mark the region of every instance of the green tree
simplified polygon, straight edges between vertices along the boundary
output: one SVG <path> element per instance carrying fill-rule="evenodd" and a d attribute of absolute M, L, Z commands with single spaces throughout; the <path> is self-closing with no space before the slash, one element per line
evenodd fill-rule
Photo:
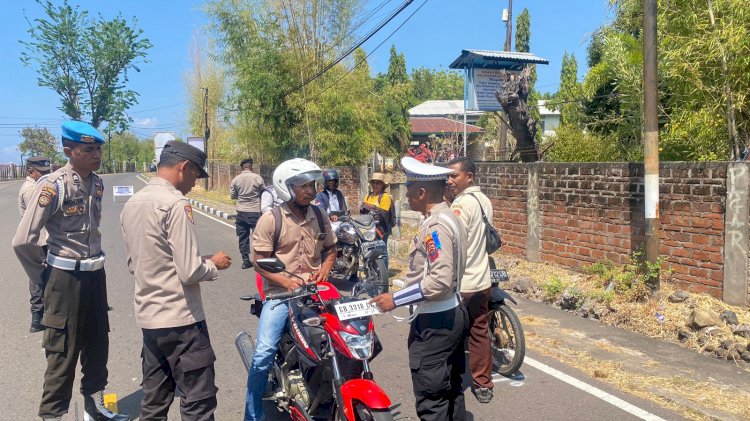
<path fill-rule="evenodd" d="M 56 139 L 48 129 L 43 127 L 26 127 L 20 132 L 23 140 L 18 146 L 18 150 L 27 157 L 38 156 L 45 156 L 49 158 L 54 162 L 62 162 L 63 159 L 57 147 L 58 143 Z"/>
<path fill-rule="evenodd" d="M 109 161 L 107 166 L 114 162 L 115 168 L 119 168 L 122 162 L 133 162 L 137 164 L 136 169 L 140 170 L 142 163 L 150 164 L 155 157 L 154 152 L 154 144 L 152 139 L 139 139 L 137 135 L 131 132 L 126 131 L 121 133 L 114 133 L 103 147 L 103 160 Z"/>
<path fill-rule="evenodd" d="M 137 92 L 126 88 L 129 70 L 140 71 L 135 63 L 145 58 L 146 52 L 151 46 L 150 40 L 142 37 L 143 31 L 135 29 L 136 20 L 130 25 L 119 15 L 111 20 L 105 20 L 100 16 L 95 19 L 89 19 L 88 12 L 70 6 L 66 0 L 59 6 L 37 0 L 44 10 L 46 18 L 35 19 L 28 31 L 31 41 L 21 41 L 26 50 L 21 54 L 21 63 L 35 69 L 38 74 L 37 82 L 39 86 L 51 88 L 58 94 L 61 100 L 60 110 L 73 119 L 89 121 L 97 129 L 104 121 L 117 130 L 124 130 L 131 120 L 125 113 L 131 106 L 137 104 Z"/>
<path fill-rule="evenodd" d="M 525 7 L 516 19 L 515 50 L 519 52 L 531 52 L 531 26 L 530 13 Z M 528 102 L 527 102 L 531 118 L 537 123 L 536 141 L 541 142 L 543 133 L 540 126 L 541 122 L 541 117 L 538 106 L 538 101 L 540 97 L 539 93 L 535 88 L 535 83 L 537 78 L 536 69 L 536 65 L 529 65 L 531 69 Z"/>
<path fill-rule="evenodd" d="M 559 92 L 556 97 L 555 106 L 561 110 L 561 125 L 570 124 L 576 124 L 580 119 L 580 110 L 581 92 L 580 85 L 578 81 L 578 69 L 577 62 L 574 55 L 565 52 L 562 61 Z"/>
<path fill-rule="evenodd" d="M 389 151 L 400 153 L 406 149 L 411 135 L 411 129 L 408 110 L 415 104 L 412 85 L 406 72 L 406 64 L 404 55 L 396 51 L 395 46 L 391 46 L 388 71 L 384 78 L 379 79 L 386 82 L 381 91 L 380 111 L 383 117 L 382 132 L 388 142 Z"/>
<path fill-rule="evenodd" d="M 409 80 L 406 68 L 406 61 L 403 53 L 398 53 L 394 45 L 391 45 L 389 63 L 387 74 L 387 80 L 390 84 L 392 86 L 399 84 L 408 83 Z"/>
<path fill-rule="evenodd" d="M 463 75 L 455 71 L 437 70 L 422 67 L 412 70 L 411 77 L 411 81 L 413 88 L 414 99 L 417 104 L 429 100 L 451 100 L 462 99 L 464 91 L 463 81 Z"/>

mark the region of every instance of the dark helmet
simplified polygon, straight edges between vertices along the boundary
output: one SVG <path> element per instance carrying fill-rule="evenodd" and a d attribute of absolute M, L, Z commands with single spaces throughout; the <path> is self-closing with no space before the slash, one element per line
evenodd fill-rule
<path fill-rule="evenodd" d="M 339 174 L 337 170 L 335 169 L 327 169 L 323 171 L 323 178 L 325 182 L 333 180 L 334 182 L 334 187 L 337 188 L 339 183 Z"/>

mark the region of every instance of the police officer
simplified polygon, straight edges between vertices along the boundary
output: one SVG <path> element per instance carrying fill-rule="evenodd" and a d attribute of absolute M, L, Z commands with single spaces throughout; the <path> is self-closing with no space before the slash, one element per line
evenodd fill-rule
<path fill-rule="evenodd" d="M 44 295 L 44 311 L 42 324 L 46 327 L 42 343 L 47 361 L 42 399 L 38 415 L 43 419 L 58 420 L 68 411 L 77 361 L 80 353 L 82 371 L 81 392 L 84 397 L 84 409 L 89 420 L 128 420 L 127 416 L 112 413 L 103 406 L 103 391 L 108 381 L 107 362 L 109 349 L 106 280 L 104 268 L 105 257 L 101 247 L 100 225 L 104 187 L 102 180 L 95 172 L 100 167 L 103 136 L 91 125 L 77 121 L 69 121 L 62 124 L 62 137 L 63 151 L 70 161 L 65 166 L 39 180 L 13 240 L 13 248 L 30 279 L 40 279 L 45 269 L 41 248 L 38 243 L 42 227 L 48 231 L 48 252 L 46 258 L 48 275 Z"/>
<path fill-rule="evenodd" d="M 171 141 L 166 144 L 161 153 L 156 176 L 125 204 L 121 216 L 121 224 L 127 248 L 129 270 L 136 278 L 134 303 L 136 322 L 143 334 L 142 360 L 144 394 L 140 414 L 141 420 L 166 420 L 177 386 L 183 394 L 180 404 L 182 419 L 186 421 L 211 420 L 217 404 L 214 367 L 215 355 L 210 342 L 201 298 L 200 283 L 214 281 L 219 277 L 217 271 L 229 268 L 231 261 L 225 253 L 220 252 L 203 259 L 199 253 L 191 206 L 185 196 L 195 184 L 196 179 L 209 177 L 203 169 L 206 159 L 205 153 L 186 143 Z"/>
<path fill-rule="evenodd" d="M 261 214 L 260 198 L 264 188 L 264 182 L 261 176 L 253 172 L 253 161 L 250 157 L 241 162 L 242 172 L 231 181 L 230 188 L 230 197 L 236 200 L 236 211 L 237 213 L 235 223 L 239 244 L 239 248 L 243 261 L 242 269 L 247 269 L 251 267 L 249 240 Z"/>
<path fill-rule="evenodd" d="M 407 197 L 411 209 L 422 213 L 426 217 L 411 245 L 409 269 L 404 288 L 398 292 L 382 294 L 372 299 L 381 311 L 389 311 L 398 306 L 417 304 L 412 317 L 408 340 L 409 360 L 416 403 L 416 411 L 420 419 L 428 421 L 461 420 L 467 418 L 461 381 L 465 369 L 464 352 L 464 336 L 467 325 L 467 315 L 459 303 L 460 280 L 463 274 L 466 255 L 466 230 L 443 200 L 443 194 L 447 177 L 453 170 L 422 163 L 411 157 L 404 157 L 401 162 L 407 177 Z"/>
<path fill-rule="evenodd" d="M 22 217 L 28 205 L 31 201 L 36 183 L 43 175 L 49 174 L 51 170 L 50 159 L 46 157 L 36 156 L 26 160 L 27 172 L 28 174 L 20 189 L 18 196 L 18 201 L 19 211 Z M 29 332 L 33 333 L 45 330 L 41 323 L 43 314 L 43 304 L 44 278 L 29 278 L 30 301 L 32 318 Z M 43 255 L 46 254 L 46 245 L 47 235 L 46 230 L 42 230 L 38 244 L 42 247 Z"/>

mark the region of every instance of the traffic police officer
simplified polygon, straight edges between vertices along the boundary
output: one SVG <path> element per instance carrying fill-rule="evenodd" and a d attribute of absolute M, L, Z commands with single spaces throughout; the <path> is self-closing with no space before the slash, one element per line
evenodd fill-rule
<path fill-rule="evenodd" d="M 443 194 L 447 178 L 453 170 L 422 163 L 411 157 L 404 157 L 401 162 L 407 177 L 407 197 L 411 209 L 422 213 L 426 219 L 422 223 L 411 247 L 409 268 L 404 288 L 398 292 L 382 294 L 372 299 L 381 311 L 389 311 L 398 306 L 417 304 L 412 316 L 408 340 L 409 360 L 416 403 L 417 414 L 422 421 L 464 420 L 466 416 L 463 391 L 461 384 L 465 369 L 464 344 L 467 316 L 459 301 L 460 280 L 463 274 L 466 255 L 466 230 L 443 200 Z"/>
<path fill-rule="evenodd" d="M 39 156 L 35 156 L 26 160 L 27 170 L 28 174 L 19 192 L 18 199 L 19 212 L 22 217 L 31 200 L 37 180 L 51 171 L 50 158 Z M 43 314 L 43 302 L 44 282 L 44 278 L 29 278 L 30 301 L 32 318 L 29 331 L 33 333 L 45 330 L 41 323 Z M 46 230 L 42 230 L 38 244 L 42 247 L 43 257 L 46 253 L 46 245 L 47 235 Z"/>
<path fill-rule="evenodd" d="M 45 269 L 41 248 L 38 244 L 42 227 L 48 231 L 48 252 L 46 258 L 48 275 L 44 295 L 44 312 L 42 323 L 46 328 L 42 342 L 47 361 L 42 399 L 38 415 L 44 419 L 58 420 L 68 411 L 77 361 L 80 353 L 82 369 L 81 392 L 84 397 L 84 409 L 90 420 L 128 420 L 126 416 L 112 413 L 103 406 L 103 391 L 108 381 L 107 362 L 109 349 L 106 280 L 104 268 L 105 257 L 101 247 L 100 225 L 104 190 L 102 179 L 94 172 L 100 167 L 103 136 L 91 125 L 77 121 L 69 121 L 62 124 L 63 151 L 70 161 L 65 166 L 39 180 L 13 240 L 13 248 L 31 280 L 41 278 Z"/>
<path fill-rule="evenodd" d="M 251 268 L 249 240 L 261 214 L 261 194 L 264 189 L 264 182 L 261 176 L 253 172 L 253 161 L 250 157 L 241 162 L 242 172 L 231 181 L 230 188 L 230 198 L 236 200 L 236 211 L 237 213 L 235 223 L 239 244 L 239 248 L 243 261 L 242 269 L 246 269 Z"/>
<path fill-rule="evenodd" d="M 185 196 L 195 184 L 196 179 L 209 177 L 203 169 L 207 154 L 184 142 L 171 141 L 166 144 L 161 153 L 156 176 L 125 204 L 121 216 L 121 225 L 127 248 L 129 270 L 136 278 L 134 303 L 136 321 L 143 333 L 142 361 L 144 394 L 141 409 L 141 420 L 165 420 L 175 395 L 175 385 L 182 393 L 180 407 L 183 421 L 213 420 L 217 404 L 214 367 L 215 355 L 210 342 L 202 303 L 200 283 L 218 280 L 218 271 L 229 267 L 232 261 L 222 251 L 204 259 L 199 253 L 192 209 Z"/>

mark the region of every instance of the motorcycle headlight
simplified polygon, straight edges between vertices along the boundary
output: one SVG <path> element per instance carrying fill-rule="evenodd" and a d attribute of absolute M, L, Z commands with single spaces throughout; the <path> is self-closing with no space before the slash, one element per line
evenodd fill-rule
<path fill-rule="evenodd" d="M 357 235 L 355 228 L 350 224 L 346 223 L 342 223 L 337 230 L 336 233 L 337 238 L 343 242 L 349 244 L 354 244 L 357 240 Z"/>
<path fill-rule="evenodd" d="M 339 333 L 354 357 L 360 360 L 367 360 L 372 356 L 374 345 L 373 335 L 371 331 L 364 335 L 355 335 L 342 331 L 339 332 Z"/>
<path fill-rule="evenodd" d="M 363 238 L 367 241 L 371 241 L 375 240 L 376 236 L 376 230 L 374 226 L 368 229 L 360 229 L 360 232 Z"/>

